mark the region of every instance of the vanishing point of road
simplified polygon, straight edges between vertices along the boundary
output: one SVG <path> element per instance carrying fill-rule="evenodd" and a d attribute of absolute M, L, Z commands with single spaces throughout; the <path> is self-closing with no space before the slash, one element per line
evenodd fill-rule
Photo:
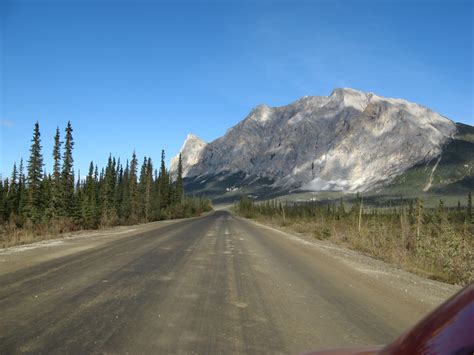
<path fill-rule="evenodd" d="M 382 263 L 348 250 L 289 234 L 237 217 L 226 211 L 216 211 L 197 218 L 152 223 L 115 233 L 95 232 L 94 236 L 73 238 L 47 244 L 41 247 L 0 253 L 0 354 L 21 353 L 140 353 L 159 354 L 182 353 L 293 353 L 330 347 L 387 343 L 416 322 L 437 304 L 456 291 L 455 287 L 434 282 L 388 267 L 383 268 Z"/>

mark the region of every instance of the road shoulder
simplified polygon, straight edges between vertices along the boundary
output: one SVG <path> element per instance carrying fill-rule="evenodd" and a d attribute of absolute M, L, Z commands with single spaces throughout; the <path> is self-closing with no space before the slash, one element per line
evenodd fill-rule
<path fill-rule="evenodd" d="M 361 253 L 331 242 L 318 240 L 310 236 L 304 234 L 286 230 L 250 219 L 247 219 L 232 213 L 235 218 L 248 222 L 260 228 L 275 232 L 292 243 L 301 245 L 301 247 L 312 249 L 315 254 L 321 253 L 339 263 L 345 265 L 354 275 L 358 280 L 362 280 L 370 287 L 376 287 L 382 283 L 387 287 L 397 293 L 404 299 L 409 299 L 420 304 L 423 309 L 429 310 L 437 306 L 460 290 L 462 287 L 424 278 L 420 276 L 398 268 L 395 266 Z"/>
<path fill-rule="evenodd" d="M 142 233 L 161 228 L 187 220 L 195 219 L 200 217 L 166 220 L 134 225 L 128 226 L 119 226 L 95 230 L 79 231 L 65 234 L 58 238 L 45 240 L 32 243 L 0 249 L 0 276 L 9 273 L 47 261 L 74 254 L 120 240 L 138 235 Z"/>

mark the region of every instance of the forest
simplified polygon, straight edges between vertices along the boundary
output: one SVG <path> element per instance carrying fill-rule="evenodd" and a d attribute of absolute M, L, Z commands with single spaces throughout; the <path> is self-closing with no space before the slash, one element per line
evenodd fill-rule
<path fill-rule="evenodd" d="M 364 206 L 363 196 L 358 194 L 348 206 L 342 200 L 323 203 L 319 201 L 289 202 L 278 200 L 270 200 L 258 202 L 244 195 L 234 206 L 234 210 L 243 216 L 310 236 L 320 240 L 325 240 L 354 249 L 412 272 L 437 280 L 463 285 L 467 284 L 474 279 L 474 219 L 471 193 L 469 192 L 464 205 L 459 201 L 456 208 L 447 208 L 441 199 L 436 208 L 425 208 L 422 199 L 405 200 L 401 197 L 399 203 L 395 206 L 388 205 L 383 207 Z"/>
<path fill-rule="evenodd" d="M 73 153 L 75 144 L 72 125 L 69 121 L 64 131 L 64 140 L 62 142 L 60 128 L 56 129 L 52 152 L 53 163 L 51 172 L 45 172 L 40 127 L 36 121 L 31 142 L 30 155 L 25 163 L 22 158 L 18 164 L 14 163 L 10 177 L 0 178 L 0 248 L 53 237 L 61 233 L 85 229 L 94 229 L 119 225 L 127 225 L 167 219 L 196 216 L 212 209 L 210 201 L 206 199 L 185 196 L 180 157 L 176 176 L 172 176 L 165 164 L 165 152 L 161 151 L 160 167 L 155 167 L 151 158 L 145 156 L 140 164 L 135 152 L 124 164 L 110 154 L 106 167 L 99 168 L 92 160 L 87 174 L 84 178 L 75 175 Z"/>

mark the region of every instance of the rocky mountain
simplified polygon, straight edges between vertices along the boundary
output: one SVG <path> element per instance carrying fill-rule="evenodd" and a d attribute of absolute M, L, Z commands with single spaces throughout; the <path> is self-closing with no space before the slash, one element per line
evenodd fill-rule
<path fill-rule="evenodd" d="M 181 156 L 182 158 L 183 176 L 188 176 L 190 168 L 194 166 L 200 162 L 201 158 L 201 154 L 207 145 L 207 143 L 202 140 L 198 137 L 189 133 L 180 151 Z M 170 168 L 171 172 L 176 172 L 178 167 L 179 155 L 173 157 L 171 161 Z"/>
<path fill-rule="evenodd" d="M 387 184 L 412 168 L 421 164 L 436 161 L 447 144 L 452 141 L 457 131 L 456 123 L 423 106 L 400 99 L 388 98 L 347 88 L 334 90 L 329 96 L 306 96 L 286 106 L 272 107 L 261 105 L 254 108 L 245 119 L 227 131 L 225 135 L 207 144 L 195 136 L 189 135 L 182 148 L 184 174 L 189 186 L 199 184 L 200 189 L 232 190 L 258 183 L 275 190 L 338 191 L 350 192 L 365 191 Z M 173 159 L 172 170 L 176 170 L 177 158 Z M 217 186 L 216 181 L 224 182 Z"/>

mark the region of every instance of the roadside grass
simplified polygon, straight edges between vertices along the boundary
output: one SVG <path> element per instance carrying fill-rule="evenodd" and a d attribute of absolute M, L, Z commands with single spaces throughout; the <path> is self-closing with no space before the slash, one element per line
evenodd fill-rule
<path fill-rule="evenodd" d="M 21 245 L 33 243 L 39 240 L 44 240 L 43 238 L 39 239 L 35 238 L 34 234 L 26 233 L 23 231 L 18 231 L 6 233 L 3 227 L 0 231 L 0 248 L 6 248 Z M 51 234 L 51 239 L 54 238 Z"/>
<path fill-rule="evenodd" d="M 48 240 L 60 238 L 67 235 L 72 232 L 101 229 L 107 226 L 86 229 L 75 224 L 70 220 L 66 219 L 57 220 L 46 224 L 40 224 L 34 225 L 28 221 L 27 221 L 19 227 L 13 219 L 8 223 L 0 226 L 0 248 L 5 248 L 33 243 Z"/>

